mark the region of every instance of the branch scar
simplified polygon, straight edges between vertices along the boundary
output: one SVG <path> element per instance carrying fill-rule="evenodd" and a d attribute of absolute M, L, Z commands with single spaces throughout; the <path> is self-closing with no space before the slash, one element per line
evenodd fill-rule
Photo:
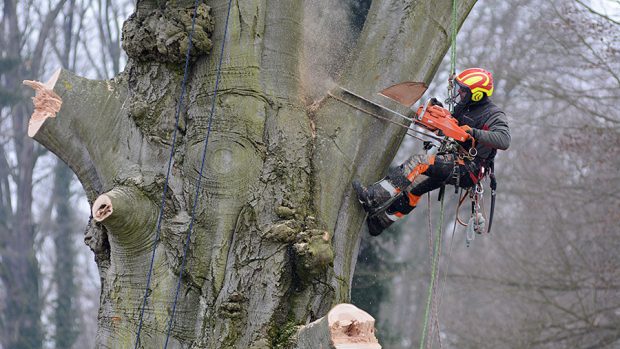
<path fill-rule="evenodd" d="M 113 213 L 113 207 L 112 202 L 109 196 L 104 194 L 97 198 L 93 204 L 92 209 L 92 215 L 96 222 L 100 222 L 104 220 L 108 217 Z"/>

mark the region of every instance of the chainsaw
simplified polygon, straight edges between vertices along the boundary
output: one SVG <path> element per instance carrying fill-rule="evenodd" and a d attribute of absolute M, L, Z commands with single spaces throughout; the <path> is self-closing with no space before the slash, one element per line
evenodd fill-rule
<path fill-rule="evenodd" d="M 410 117 L 406 115 L 375 102 L 341 86 L 337 86 L 334 90 L 327 92 L 329 96 L 364 113 L 405 128 L 409 136 L 425 141 L 435 141 L 441 144 L 459 142 L 464 142 L 471 137 L 458 126 L 458 121 L 446 110 L 442 113 L 430 113 L 426 111 L 431 104 L 431 99 L 422 104 Z M 382 90 L 378 94 L 394 101 L 414 111 L 413 106 L 421 97 L 428 87 L 422 82 L 402 82 Z M 407 121 L 407 124 L 394 121 L 390 116 L 396 116 Z M 419 131 L 411 126 L 420 126 L 428 132 Z M 434 132 L 439 131 L 441 136 L 427 131 Z M 423 140 L 414 134 L 428 138 Z"/>

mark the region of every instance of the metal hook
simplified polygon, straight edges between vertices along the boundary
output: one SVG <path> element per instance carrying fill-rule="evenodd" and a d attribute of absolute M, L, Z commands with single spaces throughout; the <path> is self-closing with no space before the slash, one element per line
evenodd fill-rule
<path fill-rule="evenodd" d="M 471 157 L 476 157 L 477 155 L 477 149 L 475 147 L 471 147 L 468 152 Z"/>

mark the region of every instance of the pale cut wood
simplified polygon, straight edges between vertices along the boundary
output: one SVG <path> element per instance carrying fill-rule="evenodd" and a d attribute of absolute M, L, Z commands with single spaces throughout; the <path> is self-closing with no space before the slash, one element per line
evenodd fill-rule
<path fill-rule="evenodd" d="M 28 133 L 28 137 L 33 137 L 38 131 L 46 120 L 51 117 L 55 117 L 62 105 L 62 99 L 53 90 L 62 69 L 58 69 L 46 83 L 30 80 L 24 80 L 23 84 L 32 88 L 36 91 L 36 95 L 32 98 L 34 105 L 34 111 L 29 122 Z"/>
<path fill-rule="evenodd" d="M 351 304 L 342 303 L 337 305 L 324 317 L 300 329 L 298 334 L 297 349 L 323 348 L 326 349 L 382 349 L 376 337 L 374 325 L 375 321 L 373 317 L 364 311 Z"/>
<path fill-rule="evenodd" d="M 105 194 L 103 194 L 96 199 L 92 206 L 92 216 L 95 221 L 100 222 L 104 220 L 108 217 L 113 213 L 113 207 L 112 202 L 109 196 Z"/>
<path fill-rule="evenodd" d="M 381 348 L 375 335 L 375 330 L 374 326 L 375 322 L 374 318 L 364 311 L 351 304 L 339 304 L 330 311 L 327 316 L 331 337 L 334 344 L 334 348 L 340 349 L 351 348 L 358 348 L 379 349 Z"/>

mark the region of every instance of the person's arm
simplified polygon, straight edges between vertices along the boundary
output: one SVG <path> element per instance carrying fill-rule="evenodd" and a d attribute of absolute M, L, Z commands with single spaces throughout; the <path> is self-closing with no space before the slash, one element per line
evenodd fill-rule
<path fill-rule="evenodd" d="M 505 115 L 503 112 L 499 112 L 491 116 L 485 125 L 489 129 L 472 129 L 471 133 L 476 141 L 496 149 L 505 150 L 509 147 L 511 140 L 508 123 Z"/>

